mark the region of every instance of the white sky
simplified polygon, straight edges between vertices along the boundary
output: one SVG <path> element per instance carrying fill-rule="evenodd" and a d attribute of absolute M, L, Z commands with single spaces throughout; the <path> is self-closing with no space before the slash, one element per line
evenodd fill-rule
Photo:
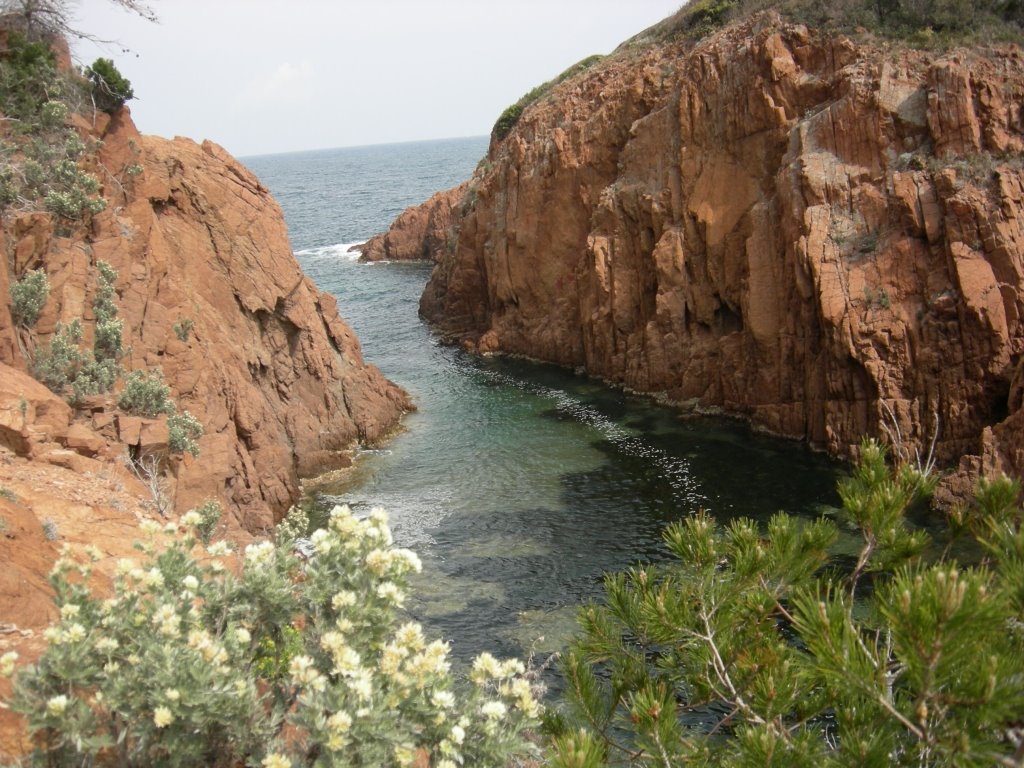
<path fill-rule="evenodd" d="M 76 9 L 80 29 L 127 46 L 74 44 L 77 61 L 88 64 L 100 55 L 111 58 L 132 84 L 137 98 L 129 104 L 142 133 L 214 140 L 239 156 L 312 149 L 488 134 L 499 113 L 523 94 L 591 53 L 609 53 L 622 41 L 678 10 L 684 0 L 151 0 L 161 20 L 154 25 L 118 9 L 105 0 L 82 0 Z"/>

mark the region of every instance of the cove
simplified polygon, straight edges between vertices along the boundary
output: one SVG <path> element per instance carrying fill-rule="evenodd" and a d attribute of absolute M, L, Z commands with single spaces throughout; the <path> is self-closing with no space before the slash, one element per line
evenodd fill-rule
<path fill-rule="evenodd" d="M 834 488 L 842 466 L 792 441 L 762 436 L 735 420 L 685 417 L 677 410 L 609 387 L 586 376 L 552 366 L 504 358 L 479 358 L 439 343 L 417 314 L 419 297 L 431 269 L 428 264 L 358 264 L 338 245 L 387 228 L 390 218 L 370 224 L 374 205 L 392 216 L 396 206 L 418 202 L 443 186 L 431 161 L 427 189 L 415 189 L 416 163 L 402 154 L 423 160 L 413 144 L 358 150 L 332 150 L 334 159 L 363 170 L 356 174 L 330 173 L 332 159 L 315 153 L 246 160 L 282 203 L 296 242 L 309 246 L 296 252 L 304 269 L 321 288 L 337 296 L 340 312 L 358 334 L 365 358 L 413 394 L 419 410 L 406 418 L 404 431 L 383 448 L 364 452 L 343 484 L 328 489 L 329 501 L 350 504 L 357 513 L 382 505 L 389 513 L 397 545 L 415 548 L 425 564 L 408 607 L 413 617 L 450 642 L 455 659 L 467 660 L 484 649 L 501 656 L 557 651 L 573 629 L 576 609 L 583 600 L 600 597 L 602 574 L 667 557 L 660 533 L 670 521 L 706 508 L 723 521 L 741 515 L 764 521 L 779 509 L 813 518 L 839 504 Z M 317 224 L 328 214 L 317 206 L 329 181 L 345 186 L 344 193 L 368 206 L 332 215 L 366 220 Z M 451 157 L 462 152 L 469 176 L 476 146 L 426 147 L 454 177 Z M 398 189 L 389 191 L 373 168 L 384 161 L 407 170 Z"/>

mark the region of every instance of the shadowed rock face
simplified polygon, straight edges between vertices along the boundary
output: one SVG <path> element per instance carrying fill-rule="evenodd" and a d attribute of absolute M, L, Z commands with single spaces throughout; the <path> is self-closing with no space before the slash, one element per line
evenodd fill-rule
<path fill-rule="evenodd" d="M 103 142 L 94 171 L 101 180 L 108 207 L 86 229 L 61 238 L 48 214 L 34 214 L 5 221 L 8 263 L 14 275 L 42 265 L 50 278 L 51 295 L 35 330 L 44 344 L 57 323 L 84 317 L 85 344 L 91 344 L 97 261 L 108 261 L 118 273 L 115 301 L 124 324 L 125 369 L 161 369 L 180 408 L 189 410 L 205 427 L 198 460 L 187 457 L 175 463 L 170 493 L 175 511 L 184 511 L 211 497 L 220 500 L 238 527 L 252 533 L 268 530 L 299 495 L 298 479 L 348 462 L 342 451 L 357 442 L 375 443 L 394 429 L 402 413 L 412 407 L 407 394 L 363 361 L 356 336 L 340 317 L 333 297 L 320 292 L 302 272 L 292 253 L 280 208 L 256 178 L 216 144 L 140 136 L 125 109 L 111 117 L 104 114 L 80 120 L 80 131 Z M 92 404 L 75 439 L 85 454 L 107 456 L 167 440 L 148 427 L 112 417 L 110 399 Z M 0 361 L 25 370 L 26 336 L 18 343 L 6 307 L 0 313 Z M 81 427 L 96 430 L 106 445 L 90 444 Z M 11 273 L 2 269 L 0 289 L 6 294 Z M 188 320 L 192 325 L 187 337 L 179 331 Z M 137 164 L 143 171 L 135 176 L 127 170 Z"/>
<path fill-rule="evenodd" d="M 1024 59 L 1019 48 L 939 54 L 885 50 L 788 24 L 768 15 L 718 33 L 695 47 L 668 45 L 626 48 L 530 107 L 505 141 L 491 143 L 490 172 L 472 185 L 455 249 L 442 255 L 421 300 L 421 311 L 445 336 L 480 350 L 516 353 L 572 366 L 639 391 L 664 393 L 678 401 L 739 414 L 774 432 L 804 439 L 837 455 L 850 455 L 863 435 L 898 429 L 907 448 L 927 447 L 939 419 L 938 457 L 948 465 L 963 458 L 964 477 L 984 468 L 1024 472 L 1024 418 L 1021 414 L 1024 334 L 1024 181 L 1019 154 L 1024 147 Z"/>

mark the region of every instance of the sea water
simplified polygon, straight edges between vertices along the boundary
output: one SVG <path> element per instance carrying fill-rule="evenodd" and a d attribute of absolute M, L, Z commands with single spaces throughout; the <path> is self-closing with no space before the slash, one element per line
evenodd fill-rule
<path fill-rule="evenodd" d="M 742 515 L 763 521 L 780 509 L 812 517 L 838 503 L 834 488 L 841 467 L 797 443 L 758 435 L 742 423 L 726 419 L 694 418 L 558 367 L 499 358 L 481 359 L 440 343 L 417 314 L 419 296 L 431 270 L 427 264 L 359 264 L 347 248 L 383 230 L 405 208 L 466 179 L 486 151 L 487 139 L 475 138 L 253 157 L 244 160 L 281 203 L 298 260 L 320 287 L 337 297 L 340 311 L 359 336 L 365 357 L 412 394 L 419 410 L 405 419 L 403 432 L 383 448 L 363 451 L 350 478 L 330 493 L 359 513 L 380 505 L 388 510 L 397 544 L 415 549 L 425 563 L 409 611 L 452 644 L 455 657 L 464 661 L 484 649 L 501 656 L 558 651 L 572 631 L 578 605 L 601 596 L 603 573 L 669 557 L 660 535 L 666 524 L 705 508 L 723 520 Z"/>

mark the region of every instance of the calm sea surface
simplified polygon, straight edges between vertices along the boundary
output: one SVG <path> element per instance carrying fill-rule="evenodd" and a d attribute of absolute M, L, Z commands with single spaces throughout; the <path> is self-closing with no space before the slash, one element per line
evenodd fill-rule
<path fill-rule="evenodd" d="M 676 412 L 555 367 L 501 359 L 481 360 L 439 344 L 417 314 L 418 300 L 430 268 L 420 264 L 357 264 L 346 248 L 384 230 L 401 210 L 467 178 L 486 150 L 487 138 L 474 138 L 244 158 L 284 208 L 297 258 L 321 288 L 336 295 L 342 315 L 357 331 L 366 358 L 413 394 L 420 410 L 406 418 L 405 431 L 384 449 L 364 452 L 350 481 L 333 492 L 357 511 L 379 505 L 389 510 L 397 544 L 414 548 L 425 561 L 411 613 L 452 643 L 454 656 L 465 660 L 483 649 L 505 656 L 558 650 L 572 626 L 576 605 L 600 594 L 602 573 L 667 556 L 659 535 L 666 523 L 704 507 L 724 519 L 742 514 L 763 520 L 780 509 L 814 516 L 837 501 L 833 487 L 841 468 L 797 444 L 755 435 L 744 425 L 726 420 L 681 418 Z"/>

